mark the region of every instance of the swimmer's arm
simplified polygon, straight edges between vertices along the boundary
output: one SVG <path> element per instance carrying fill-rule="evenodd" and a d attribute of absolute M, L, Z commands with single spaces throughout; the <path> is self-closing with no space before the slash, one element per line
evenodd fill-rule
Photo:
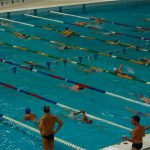
<path fill-rule="evenodd" d="M 82 113 L 84 111 L 80 111 L 78 112 L 74 112 L 73 115 L 77 115 Z"/>
<path fill-rule="evenodd" d="M 137 114 L 138 112 L 128 107 L 126 107 L 127 110 L 133 114 Z"/>
<path fill-rule="evenodd" d="M 146 98 L 147 97 L 142 97 L 141 100 L 142 100 L 146 103 L 150 104 L 150 99 Z"/>
<path fill-rule="evenodd" d="M 150 126 L 148 126 L 144 128 L 146 129 L 144 130 L 149 130 L 150 128 Z"/>
<path fill-rule="evenodd" d="M 58 132 L 62 127 L 63 126 L 63 122 L 58 118 L 56 116 L 55 120 L 58 124 L 58 128 L 57 126 L 56 130 L 54 130 L 54 134 Z"/>

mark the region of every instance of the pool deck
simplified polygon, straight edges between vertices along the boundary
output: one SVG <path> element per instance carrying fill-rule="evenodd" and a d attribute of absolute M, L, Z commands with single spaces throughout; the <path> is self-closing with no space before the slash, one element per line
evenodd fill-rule
<path fill-rule="evenodd" d="M 20 11 L 27 10 L 36 9 L 45 8 L 58 7 L 62 6 L 77 5 L 83 4 L 98 3 L 102 2 L 115 1 L 119 1 L 117 0 L 31 0 L 33 1 L 29 0 L 31 1 L 26 1 L 23 3 L 24 2 L 20 3 L 13 4 L 15 5 L 10 4 L 6 6 L 0 6 L 0 13 L 7 12 Z"/>
<path fill-rule="evenodd" d="M 98 149 L 101 150 L 131 150 L 132 144 L 131 142 L 125 141 L 126 142 L 121 142 L 121 143 L 110 146 L 102 149 Z M 142 150 L 150 150 L 150 134 L 148 134 L 144 137 L 143 144 L 144 142 Z"/>

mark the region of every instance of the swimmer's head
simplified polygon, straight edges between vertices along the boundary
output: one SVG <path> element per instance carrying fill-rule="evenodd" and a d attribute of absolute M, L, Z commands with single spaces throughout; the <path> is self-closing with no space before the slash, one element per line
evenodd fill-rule
<path fill-rule="evenodd" d="M 64 46 L 64 49 L 68 49 L 68 47 L 66 46 Z"/>
<path fill-rule="evenodd" d="M 50 111 L 50 107 L 48 106 L 44 106 L 44 108 L 43 108 L 45 113 L 49 113 Z"/>
<path fill-rule="evenodd" d="M 144 95 L 140 94 L 137 96 L 140 98 L 144 97 Z"/>
<path fill-rule="evenodd" d="M 31 113 L 31 109 L 29 108 L 25 108 L 25 114 L 30 114 Z"/>
<path fill-rule="evenodd" d="M 66 26 L 65 30 L 69 30 L 68 26 L 67 28 Z"/>
<path fill-rule="evenodd" d="M 113 68 L 113 71 L 117 71 L 117 68 Z"/>

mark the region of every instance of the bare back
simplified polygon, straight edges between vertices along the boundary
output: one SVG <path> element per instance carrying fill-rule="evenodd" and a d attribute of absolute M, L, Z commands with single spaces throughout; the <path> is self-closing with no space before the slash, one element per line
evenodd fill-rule
<path fill-rule="evenodd" d="M 136 127 L 135 130 L 134 129 L 132 133 L 133 139 L 133 143 L 143 143 L 143 138 L 145 135 L 145 128 L 142 126 L 140 125 Z"/>
<path fill-rule="evenodd" d="M 57 120 L 58 119 L 54 116 L 50 114 L 46 114 L 41 118 L 40 123 L 41 133 L 42 135 L 46 135 L 53 134 L 53 130 L 55 126 L 55 124 Z"/>

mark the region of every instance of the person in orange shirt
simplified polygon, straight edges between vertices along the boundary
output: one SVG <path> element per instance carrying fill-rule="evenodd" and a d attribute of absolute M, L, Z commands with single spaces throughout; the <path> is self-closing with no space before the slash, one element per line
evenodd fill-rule
<path fill-rule="evenodd" d="M 54 136 L 61 128 L 63 124 L 63 123 L 60 119 L 55 116 L 51 114 L 50 115 L 50 110 L 49 106 L 44 106 L 44 111 L 45 115 L 42 117 L 41 116 L 40 123 L 39 127 L 42 138 L 43 145 L 43 149 L 46 150 L 53 150 L 54 148 Z M 55 129 L 54 130 L 55 126 L 55 123 L 58 123 L 58 127 Z"/>
<path fill-rule="evenodd" d="M 131 138 L 129 138 L 125 136 L 122 137 L 123 140 L 128 140 L 126 141 L 132 142 L 132 149 L 130 150 L 141 150 L 143 145 L 143 137 L 145 136 L 145 132 L 146 128 L 141 125 L 140 124 L 140 117 L 138 116 L 133 116 L 132 119 L 132 123 L 135 127 L 135 128 L 131 133 L 132 137 L 131 135 Z"/>
<path fill-rule="evenodd" d="M 35 114 L 31 113 L 31 109 L 30 108 L 26 108 L 25 111 L 25 113 L 24 120 L 28 121 L 26 120 L 30 121 L 37 122 L 37 119 Z"/>

